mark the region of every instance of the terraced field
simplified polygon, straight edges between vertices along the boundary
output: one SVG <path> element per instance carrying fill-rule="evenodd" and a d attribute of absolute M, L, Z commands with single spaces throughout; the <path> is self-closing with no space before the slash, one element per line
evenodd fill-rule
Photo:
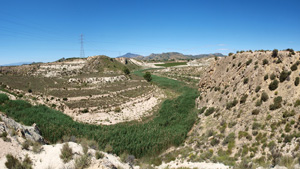
<path fill-rule="evenodd" d="M 114 59 L 103 56 L 97 56 L 84 59 L 75 58 L 54 62 L 35 65 L 29 65 L 14 67 L 0 67 L 0 75 L 1 89 L 10 92 L 23 99 L 28 100 L 34 105 L 43 104 L 60 111 L 62 111 L 70 116 L 75 120 L 88 123 L 97 124 L 104 124 L 108 125 L 126 121 L 136 120 L 140 120 L 145 117 L 151 115 L 152 110 L 164 99 L 164 93 L 157 87 L 145 81 L 143 77 L 137 76 L 133 74 L 126 74 L 124 71 L 125 68 L 132 70 L 139 68 L 139 66 L 129 60 L 122 58 Z"/>

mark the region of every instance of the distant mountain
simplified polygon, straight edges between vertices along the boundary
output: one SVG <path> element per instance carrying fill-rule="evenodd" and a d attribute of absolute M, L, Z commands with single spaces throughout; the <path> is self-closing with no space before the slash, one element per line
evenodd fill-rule
<path fill-rule="evenodd" d="M 13 63 L 2 65 L 0 65 L 1 66 L 15 66 L 26 65 L 34 63 L 32 62 L 16 62 L 18 63 Z"/>
<path fill-rule="evenodd" d="M 116 58 L 122 58 L 120 57 L 129 58 L 143 58 L 143 56 L 138 54 L 128 53 L 124 54 L 126 55 L 119 56 Z"/>
<path fill-rule="evenodd" d="M 197 59 L 205 57 L 214 56 L 223 57 L 224 55 L 220 53 L 207 54 L 191 55 L 185 55 L 181 53 L 175 52 L 166 52 L 168 53 L 156 54 L 152 54 L 148 56 L 143 58 L 143 60 L 158 60 L 162 61 L 171 60 L 180 60 L 193 59 Z"/>
<path fill-rule="evenodd" d="M 154 60 L 158 61 L 175 60 L 180 60 L 193 59 L 197 59 L 205 57 L 214 56 L 222 57 L 226 55 L 224 55 L 220 53 L 207 54 L 191 55 L 186 55 L 181 53 L 175 52 L 166 52 L 168 53 L 154 54 L 150 54 L 149 56 L 145 56 L 145 57 L 141 55 L 136 54 L 128 53 L 124 55 L 117 57 L 118 58 L 122 57 L 127 58 L 133 58 L 139 60 Z"/>

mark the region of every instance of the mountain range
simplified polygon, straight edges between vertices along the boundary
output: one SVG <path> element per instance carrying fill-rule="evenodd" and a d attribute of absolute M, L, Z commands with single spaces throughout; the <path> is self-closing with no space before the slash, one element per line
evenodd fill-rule
<path fill-rule="evenodd" d="M 186 55 L 181 53 L 175 52 L 166 52 L 168 53 L 154 54 L 153 53 L 148 56 L 143 56 L 138 54 L 128 53 L 124 55 L 118 57 L 118 58 L 122 57 L 129 58 L 133 58 L 139 60 L 157 60 L 161 61 L 172 60 L 180 60 L 193 59 L 197 59 L 205 57 L 214 56 L 222 57 L 226 55 L 224 55 L 220 53 L 205 54 L 193 55 Z"/>

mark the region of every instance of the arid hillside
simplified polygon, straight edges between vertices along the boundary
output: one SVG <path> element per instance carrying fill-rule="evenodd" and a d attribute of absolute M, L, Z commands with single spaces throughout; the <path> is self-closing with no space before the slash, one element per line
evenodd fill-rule
<path fill-rule="evenodd" d="M 300 85 L 299 87 L 300 57 L 299 52 L 295 53 L 293 50 L 275 51 L 255 51 L 239 52 L 217 60 L 208 67 L 201 79 L 199 85 L 200 96 L 197 100 L 197 106 L 199 110 L 199 121 L 194 127 L 187 142 L 187 146 L 192 146 L 195 152 L 189 157 L 191 161 L 215 161 L 222 162 L 229 165 L 239 165 L 243 168 L 258 166 L 262 166 L 266 167 L 278 165 L 286 166 L 291 169 L 296 164 L 299 168 L 300 156 L 299 152 L 300 132 Z"/>

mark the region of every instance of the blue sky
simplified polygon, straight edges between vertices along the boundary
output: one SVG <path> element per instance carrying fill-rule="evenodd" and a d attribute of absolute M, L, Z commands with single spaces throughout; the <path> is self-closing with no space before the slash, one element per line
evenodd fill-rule
<path fill-rule="evenodd" d="M 292 48 L 300 51 L 300 0 L 195 0 L 95 0 L 51 0 L 46 1 L 36 0 L 1 0 L 0 5 L 0 65 L 24 61 L 40 61 L 47 62 L 56 60 L 63 57 L 80 57 L 80 34 L 84 34 L 84 41 L 85 57 L 102 54 L 114 57 L 130 52 L 145 55 L 172 51 L 186 54 L 221 53 L 226 54 L 237 50 L 274 49 Z"/>

